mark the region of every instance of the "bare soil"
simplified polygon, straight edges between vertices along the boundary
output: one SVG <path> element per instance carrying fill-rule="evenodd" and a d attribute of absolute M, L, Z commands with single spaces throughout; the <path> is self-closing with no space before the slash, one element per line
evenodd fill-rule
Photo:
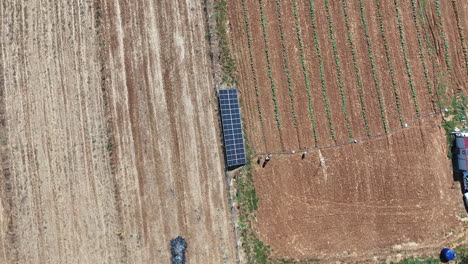
<path fill-rule="evenodd" d="M 301 155 L 275 156 L 265 168 L 255 167 L 253 171 L 257 193 L 260 198 L 257 227 L 259 235 L 265 242 L 273 247 L 273 258 L 318 259 L 324 261 L 346 260 L 346 262 L 361 260 L 396 258 L 400 255 L 426 254 L 435 256 L 442 245 L 452 246 L 466 238 L 466 231 L 459 217 L 466 217 L 458 184 L 454 182 L 446 156 L 444 131 L 437 126 L 438 118 L 433 118 L 413 127 L 389 136 L 343 147 L 310 153 L 305 159 L 301 161 Z"/>
<path fill-rule="evenodd" d="M 0 263 L 170 263 L 170 240 L 180 235 L 188 241 L 187 263 L 235 263 L 237 259 L 231 217 L 229 213 L 218 126 L 217 105 L 206 36 L 205 18 L 202 3 L 198 1 L 2 1 L 0 8 L 0 172 Z"/>

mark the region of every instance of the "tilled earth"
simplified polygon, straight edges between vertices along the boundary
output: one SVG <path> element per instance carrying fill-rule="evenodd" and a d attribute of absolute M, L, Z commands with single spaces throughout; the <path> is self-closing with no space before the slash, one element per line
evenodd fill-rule
<path fill-rule="evenodd" d="M 196 1 L 82 1 L 10 1 L 0 2 L 0 143 L 1 147 L 0 208 L 0 263 L 170 263 L 170 240 L 180 235 L 188 242 L 187 263 L 235 263 L 236 257 L 231 218 L 228 208 L 225 178 L 220 150 L 215 91 L 209 58 L 203 7 Z"/>
<path fill-rule="evenodd" d="M 444 42 L 434 1 L 414 1 L 416 9 L 413 14 L 412 1 L 365 0 L 362 7 L 368 30 L 367 41 L 359 0 L 263 1 L 229 0 L 231 35 L 235 56 L 239 64 L 239 85 L 247 134 L 255 153 L 289 152 L 317 147 L 341 145 L 350 141 L 367 137 L 366 123 L 371 136 L 385 134 L 384 121 L 390 134 L 343 146 L 312 151 L 301 161 L 301 154 L 274 155 L 266 167 L 253 165 L 253 176 L 260 201 L 256 226 L 259 237 L 273 247 L 273 258 L 337 260 L 367 260 L 414 254 L 436 255 L 441 246 L 455 245 L 464 239 L 463 224 L 460 218 L 466 217 L 458 181 L 454 179 L 447 148 L 445 132 L 440 126 L 442 120 L 436 102 L 444 92 L 465 91 L 468 80 L 465 37 L 468 33 L 466 15 L 467 1 L 440 1 L 442 22 L 447 42 L 450 65 L 446 64 Z M 315 119 L 315 141 L 311 110 Z M 348 118 L 344 118 L 343 98 Z M 397 17 L 401 17 L 401 35 Z M 327 95 L 329 112 L 323 96 Z M 334 36 L 335 51 L 330 31 Z"/>

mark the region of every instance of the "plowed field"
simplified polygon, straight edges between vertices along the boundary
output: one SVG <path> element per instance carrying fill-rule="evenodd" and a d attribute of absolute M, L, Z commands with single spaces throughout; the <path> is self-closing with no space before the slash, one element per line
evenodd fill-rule
<path fill-rule="evenodd" d="M 0 2 L 0 200 L 0 263 L 170 263 L 170 240 L 180 235 L 188 241 L 187 263 L 235 263 L 236 259 L 232 224 L 228 207 L 225 178 L 220 151 L 215 92 L 206 38 L 205 15 L 200 1 L 57 1 L 6 1 Z"/>
<path fill-rule="evenodd" d="M 446 139 L 436 101 L 444 94 L 466 89 L 468 78 L 466 61 L 466 1 L 446 1 L 320 0 L 298 1 L 288 0 L 262 1 L 234 0 L 229 2 L 231 33 L 234 55 L 239 63 L 239 86 L 250 144 L 257 154 L 274 153 L 266 167 L 254 166 L 252 172 L 260 202 L 256 230 L 261 238 L 274 249 L 271 257 L 291 259 L 351 260 L 393 257 L 401 250 L 410 254 L 437 254 L 438 247 L 459 242 L 464 230 L 459 217 L 465 214 L 458 183 L 454 182 L 450 161 L 447 157 Z M 328 146 L 332 148 L 312 151 L 302 161 L 300 154 L 288 155 L 283 153 Z M 357 143 L 342 145 L 356 139 Z"/>

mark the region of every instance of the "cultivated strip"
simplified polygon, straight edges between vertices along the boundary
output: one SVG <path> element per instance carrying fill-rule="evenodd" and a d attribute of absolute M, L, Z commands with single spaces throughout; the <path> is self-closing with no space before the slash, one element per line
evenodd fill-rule
<path fill-rule="evenodd" d="M 393 0 L 397 19 L 398 30 L 399 28 L 400 41 L 402 49 L 406 70 L 408 77 L 415 110 L 416 114 L 419 119 L 420 115 L 420 111 L 419 106 L 417 100 L 417 96 L 416 94 L 414 81 L 412 77 L 412 73 L 411 70 L 407 56 L 407 49 L 404 37 L 404 32 L 402 23 L 402 19 L 400 13 L 399 6 L 396 0 Z"/>
<path fill-rule="evenodd" d="M 384 45 L 386 60 L 389 71 L 391 77 L 392 87 L 394 92 L 395 100 L 397 108 L 399 118 L 400 126 L 404 125 L 403 115 L 402 115 L 400 98 L 397 83 L 395 78 L 395 74 L 393 66 L 391 61 L 391 57 L 388 44 L 387 38 L 385 33 L 384 22 L 383 24 L 381 5 L 380 0 L 376 0 L 375 2 L 377 6 L 377 15 L 379 23 L 379 26 Z"/>
<path fill-rule="evenodd" d="M 343 113 L 344 118 L 346 123 L 346 127 L 349 140 L 353 140 L 352 134 L 346 103 L 345 93 L 343 88 L 343 84 L 341 68 L 341 64 L 338 56 L 337 45 L 335 40 L 335 36 L 333 30 L 333 25 L 330 13 L 329 1 L 325 0 L 326 17 L 328 24 L 329 28 L 330 42 L 332 46 L 333 51 L 333 55 L 338 79 L 338 85 L 340 93 L 341 99 L 341 105 Z"/>
<path fill-rule="evenodd" d="M 318 137 L 316 125 L 313 108 L 312 97 L 310 87 L 310 83 L 308 74 L 307 69 L 306 60 L 305 58 L 303 42 L 301 32 L 301 26 L 300 28 L 298 17 L 297 2 L 294 2 L 294 13 L 295 27 L 298 41 L 301 60 L 301 63 L 303 72 L 306 91 L 308 98 L 308 105 L 309 115 L 314 135 L 314 140 L 316 147 L 318 142 Z"/>
<path fill-rule="evenodd" d="M 334 141 L 336 141 L 336 137 L 333 126 L 332 122 L 330 106 L 329 107 L 329 102 L 326 91 L 326 86 L 324 72 L 322 54 L 321 56 L 321 51 L 315 18 L 315 7 L 313 1 L 314 0 L 309 0 L 310 8 L 310 17 L 313 29 L 314 40 L 316 51 L 317 56 L 319 61 L 319 66 L 320 76 L 322 95 L 324 99 L 329 128 L 331 136 Z"/>
<path fill-rule="evenodd" d="M 349 18 L 347 10 L 347 5 L 345 0 L 341 0 L 342 7 L 345 20 L 346 30 L 349 47 L 352 55 L 353 63 L 353 67 L 355 71 L 356 78 L 356 82 L 360 103 L 361 107 L 361 111 L 367 136 L 371 135 L 370 129 L 368 123 L 365 105 L 364 103 L 364 99 L 362 85 L 363 85 L 362 80 L 357 61 L 356 54 L 355 46 L 353 40 L 350 27 Z"/>
<path fill-rule="evenodd" d="M 417 15 L 417 9 L 416 2 L 415 0 L 411 0 L 413 21 L 415 25 L 417 34 L 418 46 L 419 51 L 419 55 L 423 69 L 427 90 L 433 104 L 434 109 L 435 108 L 434 103 L 432 86 L 429 77 L 429 71 L 428 71 L 424 53 L 423 45 L 423 41 L 421 35 L 418 18 Z"/>
<path fill-rule="evenodd" d="M 465 42 L 465 40 L 462 27 L 461 26 L 458 8 L 457 1 L 455 0 L 451 0 L 454 11 L 457 24 L 457 28 L 462 46 L 465 61 L 465 65 L 464 66 L 467 73 L 468 75 L 468 48 Z"/>
<path fill-rule="evenodd" d="M 252 74 L 252 76 L 254 83 L 255 94 L 256 98 L 255 97 L 257 108 L 258 114 L 262 131 L 262 136 L 264 144 L 266 144 L 265 135 L 265 129 L 261 106 L 260 101 L 260 91 L 259 91 L 257 75 L 253 60 L 253 49 L 251 32 L 249 19 L 248 16 L 248 11 L 245 5 L 245 0 L 242 0 L 241 3 L 242 4 L 243 16 L 245 27 L 247 37 L 248 49 L 250 69 Z"/>
<path fill-rule="evenodd" d="M 264 41 L 265 45 L 264 47 L 267 63 L 268 72 L 268 76 L 270 80 L 270 86 L 272 94 L 272 97 L 274 104 L 275 120 L 276 118 L 277 127 L 279 131 L 280 137 L 281 139 L 281 122 L 278 105 L 276 87 L 273 79 L 271 63 L 269 48 L 269 45 L 267 36 L 266 25 L 267 23 L 265 18 L 263 4 L 263 0 L 259 0 L 259 6 L 261 18 L 261 24 Z"/>
<path fill-rule="evenodd" d="M 288 60 L 285 40 L 282 21 L 281 14 L 281 5 L 280 0 L 276 0 L 276 5 L 277 17 L 279 28 L 281 42 L 282 52 L 283 63 L 284 65 L 284 70 L 287 81 L 288 90 L 289 90 L 288 94 L 290 98 L 291 112 L 294 126 L 297 130 L 298 126 L 297 115 L 295 111 L 295 106 L 293 94 L 293 88 L 291 78 L 290 71 L 288 67 Z"/>
<path fill-rule="evenodd" d="M 384 103 L 383 104 L 382 94 L 381 90 L 380 90 L 377 78 L 377 74 L 371 42 L 368 27 L 367 21 L 365 17 L 365 13 L 363 0 L 360 0 L 360 13 L 365 33 L 365 37 L 368 49 L 368 55 L 370 60 L 373 79 L 376 90 L 377 97 L 379 105 L 383 127 L 386 134 L 388 131 L 388 126 L 385 114 Z"/>
<path fill-rule="evenodd" d="M 450 74 L 451 71 L 451 62 L 449 52 L 449 48 L 448 44 L 447 39 L 444 28 L 442 18 L 440 7 L 440 2 L 439 0 L 435 0 L 436 11 L 437 13 L 438 19 L 438 23 L 441 34 L 441 37 L 443 41 L 444 52 L 446 65 L 447 65 L 447 69 Z"/>

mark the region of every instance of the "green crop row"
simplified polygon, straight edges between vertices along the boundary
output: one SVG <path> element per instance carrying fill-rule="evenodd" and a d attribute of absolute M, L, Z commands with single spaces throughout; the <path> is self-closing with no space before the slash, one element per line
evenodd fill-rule
<path fill-rule="evenodd" d="M 316 49 L 317 56 L 319 61 L 319 65 L 320 77 L 322 93 L 324 99 L 329 128 L 332 139 L 336 141 L 336 138 L 332 122 L 330 106 L 329 107 L 329 102 L 326 91 L 325 74 L 324 76 L 323 62 L 317 29 L 317 27 L 315 19 L 315 7 L 313 1 L 314 0 L 309 0 L 310 6 L 310 17 L 313 29 L 314 41 Z"/>
<path fill-rule="evenodd" d="M 400 125 L 403 126 L 404 122 L 401 110 L 401 105 L 397 83 L 395 78 L 395 74 L 391 59 L 388 43 L 385 32 L 384 23 L 383 24 L 381 5 L 380 0 L 375 0 L 377 7 L 377 15 L 381 34 L 384 44 L 386 59 L 390 74 L 396 103 L 398 112 Z"/>
<path fill-rule="evenodd" d="M 329 1 L 325 0 L 326 16 L 327 21 L 329 26 L 329 30 L 330 40 L 332 47 L 333 51 L 333 55 L 335 63 L 338 80 L 338 85 L 341 97 L 342 109 L 346 123 L 346 127 L 349 139 L 349 141 L 353 139 L 352 135 L 351 128 L 349 121 L 349 117 L 346 105 L 346 101 L 345 94 L 343 87 L 343 82 L 342 78 L 341 65 L 338 55 L 337 46 L 333 29 L 333 25 L 330 13 Z"/>
<path fill-rule="evenodd" d="M 315 120 L 313 109 L 312 98 L 309 79 L 307 69 L 304 51 L 304 47 L 301 33 L 301 29 L 299 24 L 298 17 L 297 2 L 293 2 L 294 11 L 295 27 L 298 40 L 302 68 L 304 77 L 306 90 L 308 98 L 308 109 L 314 135 L 314 141 L 316 146 L 318 142 L 318 137 Z"/>
<path fill-rule="evenodd" d="M 416 34 L 418 42 L 419 54 L 420 59 L 423 67 L 424 75 L 429 96 L 434 103 L 432 87 L 429 76 L 429 72 L 427 68 L 427 64 L 426 64 L 423 46 L 423 42 L 419 26 L 416 1 L 415 0 L 411 0 L 413 21 L 415 25 L 416 29 Z"/>
<path fill-rule="evenodd" d="M 276 0 L 276 2 L 277 18 L 279 27 L 280 35 L 282 50 L 282 54 L 284 66 L 284 71 L 286 76 L 288 89 L 289 90 L 288 94 L 290 98 L 291 112 L 293 119 L 294 123 L 294 127 L 297 128 L 298 126 L 297 115 L 296 115 L 294 99 L 293 94 L 293 89 L 290 72 L 288 66 L 288 62 L 286 46 L 281 15 L 281 7 L 280 0 Z"/>
<path fill-rule="evenodd" d="M 451 71 L 451 61 L 449 55 L 449 48 L 443 24 L 441 11 L 440 8 L 440 2 L 439 0 L 435 0 L 436 11 L 438 16 L 439 21 L 438 22 L 439 28 L 441 32 L 441 36 L 443 41 L 444 52 L 445 56 L 445 60 L 447 67 L 448 72 L 450 73 Z"/>
<path fill-rule="evenodd" d="M 412 96 L 416 114 L 419 119 L 420 115 L 420 112 L 416 94 L 414 81 L 412 77 L 412 74 L 411 70 L 407 56 L 407 51 L 406 44 L 404 38 L 404 33 L 402 24 L 402 20 L 398 4 L 396 0 L 394 0 L 394 5 L 397 18 L 397 23 L 399 31 L 400 39 L 406 70 L 409 80 Z"/>
<path fill-rule="evenodd" d="M 264 127 L 263 122 L 263 118 L 260 101 L 260 95 L 257 78 L 256 71 L 253 61 L 253 53 L 252 46 L 253 48 L 251 33 L 250 27 L 250 23 L 248 17 L 248 11 L 245 5 L 245 0 L 242 0 L 241 5 L 242 3 L 243 14 L 245 27 L 246 29 L 247 39 L 248 45 L 249 61 L 254 83 L 254 87 L 255 91 L 257 108 L 262 128 Z"/>
<path fill-rule="evenodd" d="M 270 54 L 268 46 L 269 46 L 267 36 L 266 25 L 267 23 L 265 19 L 263 5 L 263 0 L 259 0 L 259 4 L 261 19 L 261 23 L 263 36 L 265 45 L 264 47 L 267 63 L 268 72 L 268 76 L 270 80 L 270 88 L 271 88 L 274 105 L 275 118 L 277 123 L 277 127 L 281 132 L 281 124 L 280 120 L 279 109 L 277 100 L 277 96 L 276 87 L 273 79 L 271 63 Z"/>
<path fill-rule="evenodd" d="M 355 71 L 357 84 L 358 93 L 361 107 L 361 110 L 363 118 L 365 129 L 367 136 L 370 136 L 371 134 L 368 123 L 366 112 L 362 87 L 363 84 L 356 57 L 356 52 L 352 37 L 347 9 L 347 6 L 345 0 L 341 0 L 343 12 L 344 12 L 345 23 L 346 27 L 347 35 L 348 42 L 352 56 L 353 62 L 353 66 Z"/>
<path fill-rule="evenodd" d="M 468 48 L 466 44 L 463 32 L 460 21 L 459 13 L 457 4 L 456 0 L 451 0 L 455 15 L 455 16 L 457 23 L 457 27 L 459 35 L 459 36 L 462 46 L 465 62 L 465 69 L 467 72 L 468 74 Z"/>
<path fill-rule="evenodd" d="M 381 92 L 379 86 L 377 78 L 377 72 L 374 59 L 369 32 L 368 27 L 367 21 L 365 17 L 365 13 L 363 0 L 360 0 L 360 13 L 365 33 L 365 37 L 368 49 L 368 55 L 370 59 L 371 67 L 373 78 L 374 84 L 376 89 L 377 97 L 380 109 L 382 122 L 383 122 L 383 126 L 385 133 L 388 133 L 388 127 L 386 119 L 385 114 L 384 106 Z"/>

